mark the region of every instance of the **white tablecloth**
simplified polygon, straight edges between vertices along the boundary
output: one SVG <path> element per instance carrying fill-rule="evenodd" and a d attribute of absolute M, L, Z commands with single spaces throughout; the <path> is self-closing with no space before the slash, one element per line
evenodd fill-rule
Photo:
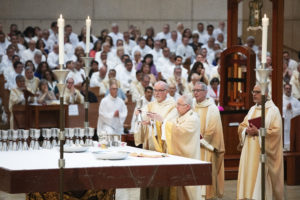
<path fill-rule="evenodd" d="M 99 160 L 94 157 L 92 152 L 97 151 L 101 151 L 101 149 L 96 147 L 91 147 L 87 152 L 81 153 L 64 153 L 64 157 L 66 162 L 66 168 L 100 167 L 128 166 L 164 165 L 192 164 L 203 164 L 208 162 L 181 157 L 169 155 L 167 157 L 159 158 L 154 158 L 136 157 L 128 156 L 128 158 L 124 160 Z M 59 150 L 55 149 L 47 150 L 43 149 L 43 150 L 15 151 L 4 152 L 0 152 L 0 168 L 5 168 L 11 170 L 21 170 L 44 169 L 58 169 Z M 157 152 L 149 151 L 137 148 L 129 147 L 115 147 L 108 150 L 117 150 L 132 152 L 150 154 L 157 154 Z"/>

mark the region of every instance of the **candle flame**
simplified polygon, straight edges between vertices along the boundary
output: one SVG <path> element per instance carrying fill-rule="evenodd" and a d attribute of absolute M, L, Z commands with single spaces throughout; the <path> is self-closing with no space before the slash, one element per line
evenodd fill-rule
<path fill-rule="evenodd" d="M 60 18 L 62 18 L 62 14 L 60 14 Z"/>
<path fill-rule="evenodd" d="M 268 15 L 264 14 L 264 18 L 267 18 L 267 16 Z"/>
<path fill-rule="evenodd" d="M 89 15 L 87 18 L 88 19 L 90 19 Z"/>

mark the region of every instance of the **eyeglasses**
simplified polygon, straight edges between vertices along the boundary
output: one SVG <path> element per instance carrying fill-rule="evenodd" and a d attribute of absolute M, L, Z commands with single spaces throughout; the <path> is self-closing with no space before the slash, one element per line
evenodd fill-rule
<path fill-rule="evenodd" d="M 180 106 L 185 106 L 189 104 L 182 104 L 178 103 L 175 105 Z"/>
<path fill-rule="evenodd" d="M 255 94 L 260 94 L 261 92 L 262 91 L 257 91 L 253 90 L 252 92 L 253 96 Z"/>
<path fill-rule="evenodd" d="M 196 92 L 206 91 L 202 89 L 194 89 L 191 91 L 195 93 Z"/>
<path fill-rule="evenodd" d="M 156 93 L 161 92 L 159 93 L 166 91 L 166 89 L 160 89 L 158 90 L 154 89 L 154 92 L 158 92 Z"/>

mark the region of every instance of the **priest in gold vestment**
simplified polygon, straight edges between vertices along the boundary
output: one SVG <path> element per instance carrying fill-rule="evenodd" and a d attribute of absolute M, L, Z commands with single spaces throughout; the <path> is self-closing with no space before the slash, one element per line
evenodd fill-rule
<path fill-rule="evenodd" d="M 143 148 L 146 149 L 161 152 L 165 152 L 165 147 L 161 139 L 161 128 L 162 122 L 149 118 L 149 114 L 158 113 L 162 116 L 163 120 L 164 119 L 176 117 L 177 113 L 175 106 L 175 101 L 171 98 L 167 98 L 168 90 L 168 85 L 164 82 L 160 81 L 155 84 L 154 89 L 154 93 L 155 101 L 150 103 L 140 111 L 139 111 L 142 117 L 143 121 L 136 123 L 140 123 L 139 127 L 134 135 L 135 140 L 135 144 L 138 145 L 143 144 Z"/>
<path fill-rule="evenodd" d="M 143 148 L 146 149 L 161 152 L 166 152 L 165 145 L 161 138 L 161 130 L 162 122 L 154 119 L 150 119 L 150 115 L 159 113 L 163 119 L 172 118 L 178 114 L 175 107 L 175 101 L 171 98 L 167 98 L 168 90 L 168 85 L 164 82 L 160 81 L 155 84 L 154 89 L 154 93 L 155 101 L 151 102 L 141 110 L 137 111 L 135 114 L 140 116 L 141 120 L 136 122 L 137 123 L 135 133 L 134 132 L 135 145 L 143 144 Z M 169 199 L 169 188 L 142 188 L 141 191 L 140 199 Z"/>
<path fill-rule="evenodd" d="M 171 118 L 163 121 L 162 134 L 162 140 L 166 140 L 167 153 L 169 154 L 191 158 L 196 159 L 200 159 L 200 120 L 198 114 L 192 111 L 192 98 L 187 95 L 182 95 L 177 101 L 176 107 L 178 112 L 178 114 L 175 118 Z M 172 187 L 170 194 L 170 199 L 175 200 L 196 200 L 201 199 L 201 193 L 200 186 L 181 186 L 179 187 Z M 159 119 L 160 115 L 157 120 L 162 122 L 162 117 L 160 121 Z"/>
<path fill-rule="evenodd" d="M 238 176 L 237 193 L 237 199 L 261 199 L 261 165 L 260 161 L 261 149 L 260 151 L 261 143 L 258 129 L 253 124 L 249 124 L 248 120 L 262 116 L 261 115 L 261 106 L 262 98 L 260 86 L 256 85 L 252 92 L 253 96 L 253 100 L 257 105 L 252 106 L 244 120 L 240 125 L 238 129 L 238 133 L 240 141 L 240 146 L 242 149 Z M 282 120 L 279 109 L 275 105 L 272 100 L 267 100 L 265 106 L 265 117 L 266 136 L 265 140 L 266 158 L 265 168 L 266 186 L 266 200 L 280 200 L 284 199 L 284 185 L 283 162 L 282 131 Z"/>
<path fill-rule="evenodd" d="M 222 198 L 224 191 L 224 157 L 225 149 L 224 144 L 222 124 L 219 110 L 215 104 L 213 99 L 209 98 L 206 98 L 207 92 L 207 87 L 205 83 L 201 82 L 196 82 L 193 89 L 193 93 L 196 101 L 193 107 L 194 111 L 199 115 L 200 119 L 200 130 L 202 138 L 200 141 L 201 155 L 200 159 L 212 163 L 212 185 L 208 186 L 202 186 L 202 195 L 205 199 L 209 199 Z"/>

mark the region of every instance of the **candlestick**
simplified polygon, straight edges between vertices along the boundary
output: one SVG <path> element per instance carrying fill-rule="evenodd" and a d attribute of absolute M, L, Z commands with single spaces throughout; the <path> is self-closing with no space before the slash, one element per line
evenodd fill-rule
<path fill-rule="evenodd" d="M 57 21 L 58 29 L 58 33 L 59 49 L 59 61 L 60 69 L 62 69 L 62 65 L 64 64 L 64 20 L 61 14 Z"/>
<path fill-rule="evenodd" d="M 262 19 L 262 58 L 261 63 L 266 63 L 267 47 L 267 36 L 268 32 L 269 18 L 267 18 L 266 13 Z"/>
<path fill-rule="evenodd" d="M 89 16 L 88 16 L 86 20 L 86 49 L 85 53 L 88 54 L 90 50 L 90 34 L 91 20 Z"/>

